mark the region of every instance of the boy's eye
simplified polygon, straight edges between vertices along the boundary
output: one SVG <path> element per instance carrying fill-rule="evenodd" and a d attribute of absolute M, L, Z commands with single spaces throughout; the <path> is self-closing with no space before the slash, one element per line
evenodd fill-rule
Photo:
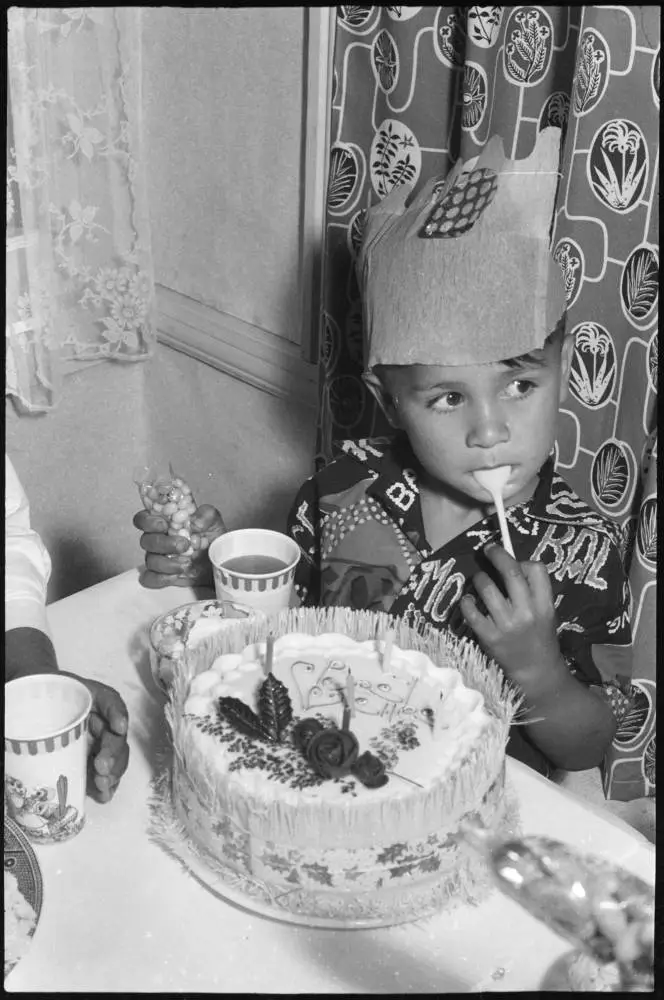
<path fill-rule="evenodd" d="M 430 406 L 437 411 L 448 412 L 459 407 L 463 401 L 463 397 L 461 393 L 454 391 L 450 391 L 442 394 L 431 401 Z"/>
<path fill-rule="evenodd" d="M 508 384 L 505 392 L 508 397 L 515 399 L 523 399 L 530 395 L 532 391 L 536 388 L 536 383 L 529 379 L 517 379 Z"/>

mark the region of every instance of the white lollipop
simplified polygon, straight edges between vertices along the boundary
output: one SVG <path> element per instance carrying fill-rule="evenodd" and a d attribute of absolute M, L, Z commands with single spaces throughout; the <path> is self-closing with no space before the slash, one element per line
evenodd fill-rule
<path fill-rule="evenodd" d="M 488 469 L 477 470 L 473 475 L 482 487 L 491 494 L 497 513 L 500 527 L 503 546 L 510 555 L 514 558 L 514 552 L 509 534 L 502 497 L 502 493 L 511 473 L 511 466 L 506 465 Z"/>

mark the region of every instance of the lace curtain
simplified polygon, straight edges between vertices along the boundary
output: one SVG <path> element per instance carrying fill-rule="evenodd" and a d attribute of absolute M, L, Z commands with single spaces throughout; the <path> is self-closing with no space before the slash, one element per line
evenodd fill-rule
<path fill-rule="evenodd" d="M 12 7 L 8 12 L 6 391 L 20 412 L 42 412 L 54 407 L 64 362 L 107 359 L 133 361 L 147 357 L 154 342 L 154 290 L 141 142 L 141 7 L 22 8 Z"/>
<path fill-rule="evenodd" d="M 564 130 L 563 174 L 555 218 L 554 249 L 567 283 L 569 328 L 577 339 L 568 399 L 562 410 L 557 446 L 557 469 L 580 495 L 621 524 L 633 603 L 634 665 L 632 692 L 635 707 L 618 732 L 604 776 L 606 794 L 623 800 L 655 794 L 656 430 L 657 379 L 660 8 L 653 6 L 467 6 L 338 6 L 337 11 L 325 263 L 326 268 L 317 461 L 330 460 L 333 440 L 389 432 L 361 379 L 362 353 L 361 306 L 353 264 L 366 210 L 401 182 L 414 182 L 417 190 L 432 176 L 445 174 L 458 157 L 475 157 L 492 134 L 502 135 L 507 155 L 521 159 L 531 153 L 537 130 L 553 123 Z"/>

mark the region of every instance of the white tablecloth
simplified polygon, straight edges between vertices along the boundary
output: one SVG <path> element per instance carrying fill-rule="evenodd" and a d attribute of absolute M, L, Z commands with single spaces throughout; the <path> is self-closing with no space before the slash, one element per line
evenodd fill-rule
<path fill-rule="evenodd" d="M 376 930 L 319 930 L 271 921 L 219 899 L 148 838 L 150 782 L 158 765 L 158 748 L 164 741 L 163 697 L 152 684 L 147 651 L 147 627 L 158 613 L 205 595 L 174 588 L 152 592 L 139 586 L 137 571 L 131 571 L 49 606 L 49 617 L 61 667 L 113 684 L 125 698 L 130 712 L 131 764 L 113 801 L 103 806 L 89 800 L 88 822 L 81 834 L 69 843 L 35 848 L 45 882 L 42 915 L 29 951 L 5 982 L 10 991 L 349 993 L 435 993 L 492 990 L 520 991 L 537 989 L 547 969 L 569 946 L 497 892 L 479 907 L 461 907 L 414 924 Z M 517 762 L 508 761 L 509 779 L 518 796 L 524 832 L 550 835 L 619 863 L 654 882 L 654 849 L 628 826 L 560 789 Z"/>

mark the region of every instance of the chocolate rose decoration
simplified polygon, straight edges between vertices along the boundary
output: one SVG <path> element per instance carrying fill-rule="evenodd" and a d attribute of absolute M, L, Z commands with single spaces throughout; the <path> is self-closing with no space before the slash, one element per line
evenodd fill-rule
<path fill-rule="evenodd" d="M 334 778 L 348 773 L 358 758 L 359 748 L 357 739 L 351 732 L 335 728 L 325 728 L 314 734 L 308 743 L 305 750 L 308 762 L 317 773 L 324 778 Z"/>
<path fill-rule="evenodd" d="M 351 770 L 354 776 L 363 784 L 369 788 L 377 788 L 386 784 L 389 780 L 383 763 L 378 757 L 367 751 L 359 756 L 353 765 Z"/>
<path fill-rule="evenodd" d="M 324 728 L 320 722 L 314 718 L 305 718 L 297 722 L 293 730 L 293 741 L 296 747 L 304 753 L 306 749 L 313 736 Z"/>

